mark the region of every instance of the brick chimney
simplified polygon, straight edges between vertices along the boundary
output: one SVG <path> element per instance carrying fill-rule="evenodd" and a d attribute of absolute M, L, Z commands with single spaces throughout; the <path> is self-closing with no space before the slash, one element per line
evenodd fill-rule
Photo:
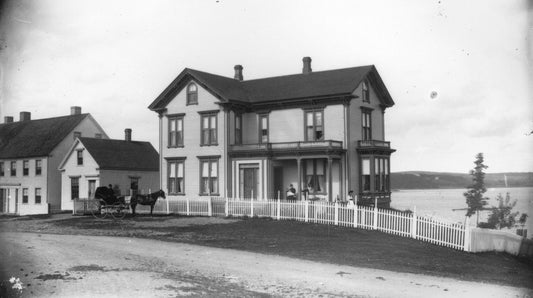
<path fill-rule="evenodd" d="M 234 79 L 241 81 L 243 80 L 243 75 L 242 71 L 243 69 L 242 65 L 235 65 L 234 68 L 235 72 Z"/>
<path fill-rule="evenodd" d="M 305 57 L 301 60 L 303 60 L 303 69 L 302 73 L 304 74 L 308 74 L 312 72 L 311 63 L 312 59 L 309 57 Z"/>
<path fill-rule="evenodd" d="M 73 106 L 69 109 L 71 109 L 71 115 L 80 115 L 81 113 L 81 107 L 77 106 Z"/>
<path fill-rule="evenodd" d="M 4 119 L 4 123 L 13 123 L 14 119 L 12 116 L 5 116 Z"/>
<path fill-rule="evenodd" d="M 131 141 L 132 131 L 132 129 L 128 128 L 126 128 L 125 131 L 125 140 L 127 141 Z"/>
<path fill-rule="evenodd" d="M 21 113 L 20 111 L 20 122 L 29 121 L 31 120 L 31 113 L 26 111 L 22 111 Z"/>

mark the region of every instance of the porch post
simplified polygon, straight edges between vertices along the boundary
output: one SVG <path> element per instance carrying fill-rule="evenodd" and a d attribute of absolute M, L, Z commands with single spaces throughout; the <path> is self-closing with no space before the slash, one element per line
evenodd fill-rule
<path fill-rule="evenodd" d="M 297 159 L 297 163 L 298 181 L 297 191 L 298 193 L 298 199 L 301 200 L 302 200 L 302 179 L 301 163 L 301 159 L 299 156 Z"/>
<path fill-rule="evenodd" d="M 330 157 L 328 157 L 328 170 L 327 168 L 328 174 L 328 201 L 332 202 L 332 158 Z"/>
<path fill-rule="evenodd" d="M 342 157 L 338 159 L 339 165 L 339 193 L 342 201 L 344 201 L 346 198 L 346 193 L 344 187 L 344 177 L 343 164 Z"/>

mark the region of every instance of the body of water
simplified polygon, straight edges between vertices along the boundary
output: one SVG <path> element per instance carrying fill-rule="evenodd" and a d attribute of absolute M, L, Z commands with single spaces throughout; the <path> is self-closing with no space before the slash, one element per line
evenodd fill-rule
<path fill-rule="evenodd" d="M 428 189 L 424 190 L 401 190 L 392 192 L 392 198 L 391 207 L 401 210 L 413 210 L 416 205 L 417 215 L 425 215 L 451 222 L 464 222 L 465 218 L 466 210 L 453 210 L 456 209 L 463 209 L 467 207 L 466 203 L 466 199 L 463 194 L 467 189 Z M 511 201 L 517 200 L 517 204 L 513 210 L 528 214 L 526 225 L 528 229 L 528 239 L 533 233 L 533 187 L 525 187 L 523 188 L 491 188 L 486 191 L 485 196 L 489 198 L 489 206 L 497 206 L 496 196 L 500 193 L 504 198 L 507 192 L 511 197 Z M 490 211 L 484 211 L 480 213 L 480 221 L 485 221 Z M 473 216 L 471 221 L 475 224 L 475 216 Z"/>

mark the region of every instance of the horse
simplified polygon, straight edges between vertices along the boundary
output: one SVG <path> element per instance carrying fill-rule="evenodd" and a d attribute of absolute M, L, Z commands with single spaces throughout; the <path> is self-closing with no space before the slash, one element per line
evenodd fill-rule
<path fill-rule="evenodd" d="M 162 189 L 158 191 L 150 194 L 144 195 L 139 195 L 139 194 L 132 196 L 130 202 L 130 206 L 132 210 L 132 214 L 135 215 L 135 211 L 136 207 L 137 204 L 146 205 L 150 205 L 150 215 L 152 215 L 154 206 L 157 201 L 161 196 L 162 199 L 166 199 L 165 193 Z"/>

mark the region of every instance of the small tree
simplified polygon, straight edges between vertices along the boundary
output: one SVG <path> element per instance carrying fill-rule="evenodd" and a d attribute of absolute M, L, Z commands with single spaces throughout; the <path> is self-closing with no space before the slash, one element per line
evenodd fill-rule
<path fill-rule="evenodd" d="M 489 167 L 483 164 L 484 160 L 483 153 L 478 153 L 474 162 L 475 166 L 473 170 L 470 171 L 470 175 L 472 176 L 473 182 L 469 187 L 468 185 L 467 191 L 463 194 L 466 198 L 466 202 L 468 206 L 466 216 L 469 217 L 481 210 L 487 203 L 488 198 L 483 196 L 486 191 L 484 180 L 485 176 L 484 169 Z"/>
<path fill-rule="evenodd" d="M 493 208 L 487 222 L 487 227 L 497 229 L 510 228 L 514 226 L 517 222 L 517 217 L 520 212 L 512 212 L 512 210 L 515 206 L 517 202 L 515 199 L 512 203 L 511 198 L 509 193 L 507 193 L 505 198 L 505 200 L 501 194 L 497 195 L 498 207 Z"/>

